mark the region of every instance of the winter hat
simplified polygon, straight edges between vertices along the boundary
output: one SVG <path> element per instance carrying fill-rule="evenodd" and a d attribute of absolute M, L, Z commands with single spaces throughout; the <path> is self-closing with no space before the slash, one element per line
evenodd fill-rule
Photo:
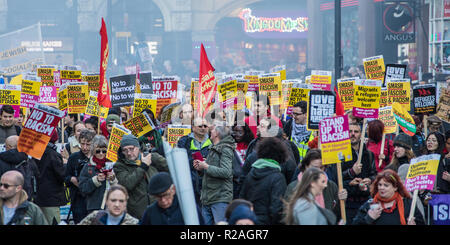
<path fill-rule="evenodd" d="M 241 204 L 242 205 L 238 205 L 233 211 L 231 215 L 228 223 L 230 224 L 228 225 L 236 225 L 236 222 L 242 219 L 248 219 L 252 220 L 256 225 L 257 219 L 257 218 L 253 211 L 251 211 L 251 210 L 247 205 Z"/>
<path fill-rule="evenodd" d="M 120 117 L 118 115 L 114 114 L 109 114 L 111 115 L 108 115 L 106 119 L 106 123 L 107 125 L 113 122 L 113 121 L 118 124 L 120 124 Z"/>
<path fill-rule="evenodd" d="M 120 142 L 120 147 L 122 148 L 126 146 L 132 145 L 138 147 L 140 147 L 138 139 L 133 135 L 129 134 L 128 135 L 124 135 L 121 141 Z"/>
<path fill-rule="evenodd" d="M 427 118 L 429 126 L 430 125 L 440 125 L 442 122 L 442 120 L 438 117 L 434 115 L 432 116 L 431 116 Z"/>
<path fill-rule="evenodd" d="M 405 134 L 405 133 L 401 133 L 395 137 L 393 145 L 395 146 L 399 146 L 409 150 L 413 149 L 412 148 L 412 140 L 411 136 Z"/>
<path fill-rule="evenodd" d="M 171 187 L 172 183 L 172 181 L 170 175 L 166 172 L 162 172 L 155 175 L 151 178 L 149 183 L 148 190 L 150 195 L 157 195 L 165 192 Z"/>

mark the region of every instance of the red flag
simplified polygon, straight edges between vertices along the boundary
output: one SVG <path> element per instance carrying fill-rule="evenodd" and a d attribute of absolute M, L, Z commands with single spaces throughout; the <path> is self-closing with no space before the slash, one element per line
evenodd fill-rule
<path fill-rule="evenodd" d="M 334 87 L 334 91 L 336 95 L 336 116 L 343 116 L 345 113 L 344 107 L 341 100 L 338 92 L 336 86 Z"/>
<path fill-rule="evenodd" d="M 136 92 L 139 93 L 141 93 L 141 89 L 140 76 L 140 67 L 138 63 L 136 61 L 136 85 L 135 89 L 136 87 Z"/>
<path fill-rule="evenodd" d="M 102 24 L 100 32 L 101 38 L 101 43 L 100 66 L 100 77 L 98 97 L 97 99 L 99 103 L 100 106 L 111 108 L 112 106 L 110 98 L 109 86 L 107 81 L 106 80 L 105 75 L 108 63 L 109 52 L 108 39 L 107 34 L 106 25 L 103 18 L 102 19 Z"/>
<path fill-rule="evenodd" d="M 212 66 L 209 61 L 205 50 L 203 44 L 201 44 L 200 64 L 199 79 L 199 89 L 198 93 L 200 97 L 199 103 L 197 105 L 197 115 L 204 117 L 209 108 L 212 104 L 212 101 L 215 95 L 217 88 L 217 84 L 215 80 L 214 72 L 215 70 Z"/>

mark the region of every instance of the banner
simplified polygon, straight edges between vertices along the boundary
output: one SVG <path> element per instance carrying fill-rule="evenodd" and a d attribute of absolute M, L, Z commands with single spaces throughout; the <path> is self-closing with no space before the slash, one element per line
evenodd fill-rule
<path fill-rule="evenodd" d="M 439 100 L 438 107 L 437 105 L 436 111 L 437 111 L 435 115 L 441 119 L 442 120 L 448 122 L 450 122 L 450 89 L 449 89 L 442 87 L 440 91 Z"/>
<path fill-rule="evenodd" d="M 379 109 L 379 117 L 378 119 L 383 122 L 384 126 L 384 132 L 382 133 L 386 134 L 395 133 L 397 129 L 397 122 L 394 116 L 392 109 L 392 107 L 384 107 Z"/>
<path fill-rule="evenodd" d="M 234 75 L 228 75 L 219 80 L 218 85 L 219 100 L 220 104 L 220 108 L 223 109 L 229 108 L 234 109 L 237 101 L 237 81 Z"/>
<path fill-rule="evenodd" d="M 388 105 L 388 92 L 387 87 L 382 87 L 381 90 L 380 104 L 380 108 L 383 107 L 387 107 Z"/>
<path fill-rule="evenodd" d="M 68 108 L 68 97 L 67 84 L 61 86 L 58 92 L 57 98 L 58 100 L 58 109 L 62 111 L 67 110 Z"/>
<path fill-rule="evenodd" d="M 0 105 L 11 105 L 13 108 L 15 112 L 14 113 L 14 117 L 17 117 L 16 118 L 20 116 L 20 112 L 21 92 L 21 86 L 19 85 L 1 84 L 0 87 Z"/>
<path fill-rule="evenodd" d="M 428 114 L 426 113 L 435 114 L 436 112 L 436 85 L 434 84 L 427 84 L 425 85 L 419 85 L 414 87 L 413 90 L 413 98 L 414 110 L 414 114 Z"/>
<path fill-rule="evenodd" d="M 353 108 L 354 92 L 355 81 L 359 79 L 355 77 L 355 78 L 342 79 L 338 79 L 337 84 L 338 89 L 338 93 L 344 107 L 345 111 L 349 110 Z"/>
<path fill-rule="evenodd" d="M 54 86 L 41 86 L 40 88 L 40 92 L 39 99 L 38 103 L 44 104 L 50 106 L 55 106 L 58 104 L 57 95 L 57 88 Z"/>
<path fill-rule="evenodd" d="M 406 73 L 407 65 L 393 64 L 388 64 L 386 65 L 386 69 L 385 76 L 383 86 L 385 86 L 385 84 L 393 79 L 402 79 L 406 78 Z"/>
<path fill-rule="evenodd" d="M 32 108 L 33 108 L 35 103 L 38 103 L 39 99 L 39 95 L 41 83 L 36 81 L 24 80 L 22 80 L 21 93 L 21 107 Z"/>
<path fill-rule="evenodd" d="M 136 77 L 134 73 L 130 75 L 126 75 L 113 77 L 110 78 L 111 90 L 111 99 L 112 107 L 117 107 L 132 106 L 134 101 L 135 89 L 135 81 Z"/>
<path fill-rule="evenodd" d="M 176 102 L 177 98 L 178 86 L 178 82 L 180 81 L 179 77 L 175 76 L 170 76 L 172 77 L 154 77 L 153 80 L 153 93 L 156 94 L 158 99 L 157 104 L 155 117 L 159 116 L 163 107 Z"/>
<path fill-rule="evenodd" d="M 75 83 L 71 83 L 67 84 L 68 106 L 68 114 L 73 114 L 84 113 L 86 108 L 89 95 L 88 86 L 88 84 L 84 82 L 73 82 Z"/>
<path fill-rule="evenodd" d="M 118 158 L 118 151 L 120 147 L 120 142 L 122 139 L 124 135 L 132 134 L 131 133 L 131 131 L 130 131 L 124 127 L 118 124 L 114 123 L 111 132 L 108 145 L 106 157 L 109 160 L 113 162 L 117 162 Z"/>
<path fill-rule="evenodd" d="M 122 124 L 124 125 L 124 127 L 130 130 L 134 136 L 138 137 L 138 138 L 144 135 L 154 129 L 155 127 L 152 122 L 152 121 L 149 116 L 146 112 L 141 113 L 137 115 L 139 116 L 134 117 L 126 122 Z"/>
<path fill-rule="evenodd" d="M 108 65 L 109 53 L 109 45 L 107 31 L 105 22 L 102 16 L 101 28 L 99 32 L 101 38 L 101 42 L 100 49 L 101 47 L 100 58 L 100 81 L 98 93 L 98 99 L 99 105 L 110 108 L 112 107 L 111 103 L 110 94 L 110 90 L 108 82 L 106 79 L 106 70 Z"/>
<path fill-rule="evenodd" d="M 433 220 L 432 224 L 435 225 L 450 225 L 450 196 L 449 194 L 443 195 L 438 195 L 435 194 L 431 195 L 432 199 L 428 202 L 431 206 L 433 215 Z"/>
<path fill-rule="evenodd" d="M 37 103 L 36 103 L 25 123 L 19 137 L 17 148 L 19 152 L 23 152 L 30 156 L 40 160 L 51 138 L 52 133 L 56 130 L 58 123 L 64 115 L 64 112 L 54 108 Z"/>
<path fill-rule="evenodd" d="M 97 73 L 88 73 L 90 74 L 83 75 L 82 78 L 82 82 L 87 82 L 88 84 L 88 89 L 89 91 L 93 91 L 98 92 L 100 84 L 100 75 Z"/>
<path fill-rule="evenodd" d="M 199 83 L 198 90 L 199 102 L 197 103 L 196 112 L 197 116 L 205 117 L 206 113 L 208 112 L 210 107 L 213 105 L 216 92 L 217 88 L 217 84 L 216 79 L 214 73 L 215 69 L 210 63 L 202 42 L 201 47 L 200 60 L 199 79 Z"/>
<path fill-rule="evenodd" d="M 411 93 L 410 80 L 408 79 L 393 79 L 388 82 L 387 81 L 388 95 L 388 105 L 391 105 L 396 102 L 402 105 L 407 111 L 411 111 Z"/>
<path fill-rule="evenodd" d="M 332 73 L 331 71 L 327 71 L 313 70 L 311 74 L 311 78 L 310 82 L 313 86 L 314 89 L 330 91 L 331 89 Z"/>
<path fill-rule="evenodd" d="M 108 116 L 109 108 L 101 106 L 99 106 L 99 104 L 97 100 L 98 96 L 98 93 L 95 91 L 90 91 L 89 94 L 89 96 L 86 108 L 84 113 L 91 116 L 95 116 L 101 118 L 105 118 Z"/>
<path fill-rule="evenodd" d="M 294 105 L 301 101 L 304 101 L 309 102 L 309 92 L 313 89 L 312 85 L 306 84 L 304 84 L 296 82 L 297 83 L 293 83 L 289 99 L 287 114 L 291 114 L 292 113 L 292 109 Z M 301 81 L 299 80 L 289 80 L 292 81 Z"/>
<path fill-rule="evenodd" d="M 154 114 L 156 116 L 157 96 L 158 95 L 152 94 L 135 94 L 134 104 L 133 113 L 133 117 L 137 117 L 144 109 L 150 109 Z"/>
<path fill-rule="evenodd" d="M 263 74 L 259 76 L 259 91 L 264 93 L 265 95 L 266 93 L 269 98 L 271 106 L 272 105 L 280 105 L 281 91 L 282 87 L 281 86 L 281 81 L 280 74 L 278 73 L 271 73 L 267 74 Z"/>
<path fill-rule="evenodd" d="M 410 114 L 405 110 L 403 106 L 398 103 L 393 103 L 392 107 L 394 116 L 396 120 L 403 132 L 411 136 L 414 136 L 416 132 L 416 126 L 414 121 Z"/>
<path fill-rule="evenodd" d="M 345 157 L 345 161 L 352 161 L 352 153 L 350 137 L 349 129 L 348 116 L 339 116 L 335 117 L 326 118 L 320 121 L 319 126 L 319 135 L 321 144 L 322 164 L 325 165 L 330 164 L 334 164 L 340 162 L 339 155 Z"/>
<path fill-rule="evenodd" d="M 178 140 L 182 137 L 191 133 L 191 126 L 187 125 L 174 125 L 170 124 L 172 125 L 168 125 L 168 143 L 173 147 L 175 147 L 177 144 Z"/>
<path fill-rule="evenodd" d="M 357 117 L 366 118 L 378 118 L 378 112 L 380 107 L 381 87 L 381 81 L 375 80 L 356 80 L 355 85 L 353 111 L 353 116 Z"/>
<path fill-rule="evenodd" d="M 330 91 L 319 91 L 311 90 L 310 92 L 309 99 L 307 115 L 307 130 L 318 130 L 320 121 L 325 118 L 330 117 L 335 113 L 336 109 L 336 104 L 335 95 Z"/>
<path fill-rule="evenodd" d="M 42 40 L 41 26 L 39 23 L 15 31 L 0 35 L 0 66 L 5 75 L 11 75 L 30 72 L 36 69 L 39 64 L 44 64 L 45 60 L 44 51 Z"/>
<path fill-rule="evenodd" d="M 408 171 L 405 184 L 406 189 L 410 192 L 412 192 L 415 190 L 433 190 L 438 168 L 439 162 L 442 155 L 436 154 L 429 155 L 425 155 L 412 159 Z"/>
<path fill-rule="evenodd" d="M 364 68 L 366 77 L 366 79 L 371 80 L 377 80 L 384 81 L 385 73 L 385 67 L 383 55 L 379 55 L 381 56 L 377 56 L 363 59 Z"/>

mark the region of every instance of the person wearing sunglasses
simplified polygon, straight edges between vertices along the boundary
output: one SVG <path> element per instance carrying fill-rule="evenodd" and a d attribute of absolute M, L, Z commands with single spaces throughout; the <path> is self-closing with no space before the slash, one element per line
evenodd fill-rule
<path fill-rule="evenodd" d="M 105 194 L 111 186 L 118 183 L 118 181 L 112 169 L 112 163 L 107 161 L 106 157 L 108 142 L 105 137 L 101 135 L 98 135 L 93 138 L 91 145 L 90 160 L 82 169 L 79 179 L 79 190 L 86 196 L 87 212 L 90 213 L 96 210 L 104 209 L 105 205 Z"/>
<path fill-rule="evenodd" d="M 0 225 L 48 225 L 48 223 L 40 208 L 35 204 L 27 200 L 28 196 L 23 188 L 24 182 L 24 176 L 18 171 L 13 170 L 4 173 L 1 177 L 0 182 Z"/>

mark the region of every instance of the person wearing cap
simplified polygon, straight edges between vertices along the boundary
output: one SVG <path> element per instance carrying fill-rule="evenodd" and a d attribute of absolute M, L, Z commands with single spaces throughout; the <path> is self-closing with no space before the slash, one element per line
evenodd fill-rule
<path fill-rule="evenodd" d="M 109 114 L 106 119 L 106 123 L 101 125 L 102 133 L 108 140 L 109 138 L 109 137 L 111 133 L 114 123 L 119 124 L 120 124 L 120 118 L 118 115 L 114 114 Z"/>
<path fill-rule="evenodd" d="M 444 133 L 441 128 L 442 126 L 442 120 L 438 117 L 434 115 L 427 118 L 428 124 L 428 134 L 439 131 L 439 132 Z"/>
<path fill-rule="evenodd" d="M 411 160 L 411 159 L 415 157 L 414 153 L 412 150 L 412 137 L 404 133 L 401 133 L 395 137 L 394 140 L 394 155 L 392 159 L 390 164 L 385 168 L 387 169 L 391 169 L 397 172 L 399 167 L 404 164 L 409 164 Z"/>
<path fill-rule="evenodd" d="M 148 206 L 139 224 L 142 225 L 185 225 L 178 199 L 175 186 L 173 183 L 169 173 L 163 172 L 157 174 L 152 177 L 149 183 L 148 191 L 150 195 L 154 197 L 157 201 L 152 204 Z M 200 224 L 203 224 L 203 220 L 200 214 L 200 211 L 197 207 L 197 212 L 199 216 L 199 220 Z"/>
<path fill-rule="evenodd" d="M 120 185 L 121 184 L 126 188 L 129 194 L 129 199 L 127 205 L 127 209 L 130 215 L 138 219 L 141 219 L 147 206 L 156 201 L 156 199 L 148 195 L 147 189 L 150 178 L 159 172 L 168 172 L 168 166 L 165 158 L 155 152 L 153 152 L 145 156 L 142 152 L 137 138 L 132 135 L 124 135 L 120 143 L 120 147 L 118 151 L 118 159 L 113 168 Z"/>
<path fill-rule="evenodd" d="M 257 218 L 255 214 L 247 205 L 241 204 L 235 208 L 231 214 L 230 218 L 228 222 L 229 225 L 255 225 L 257 221 Z"/>

